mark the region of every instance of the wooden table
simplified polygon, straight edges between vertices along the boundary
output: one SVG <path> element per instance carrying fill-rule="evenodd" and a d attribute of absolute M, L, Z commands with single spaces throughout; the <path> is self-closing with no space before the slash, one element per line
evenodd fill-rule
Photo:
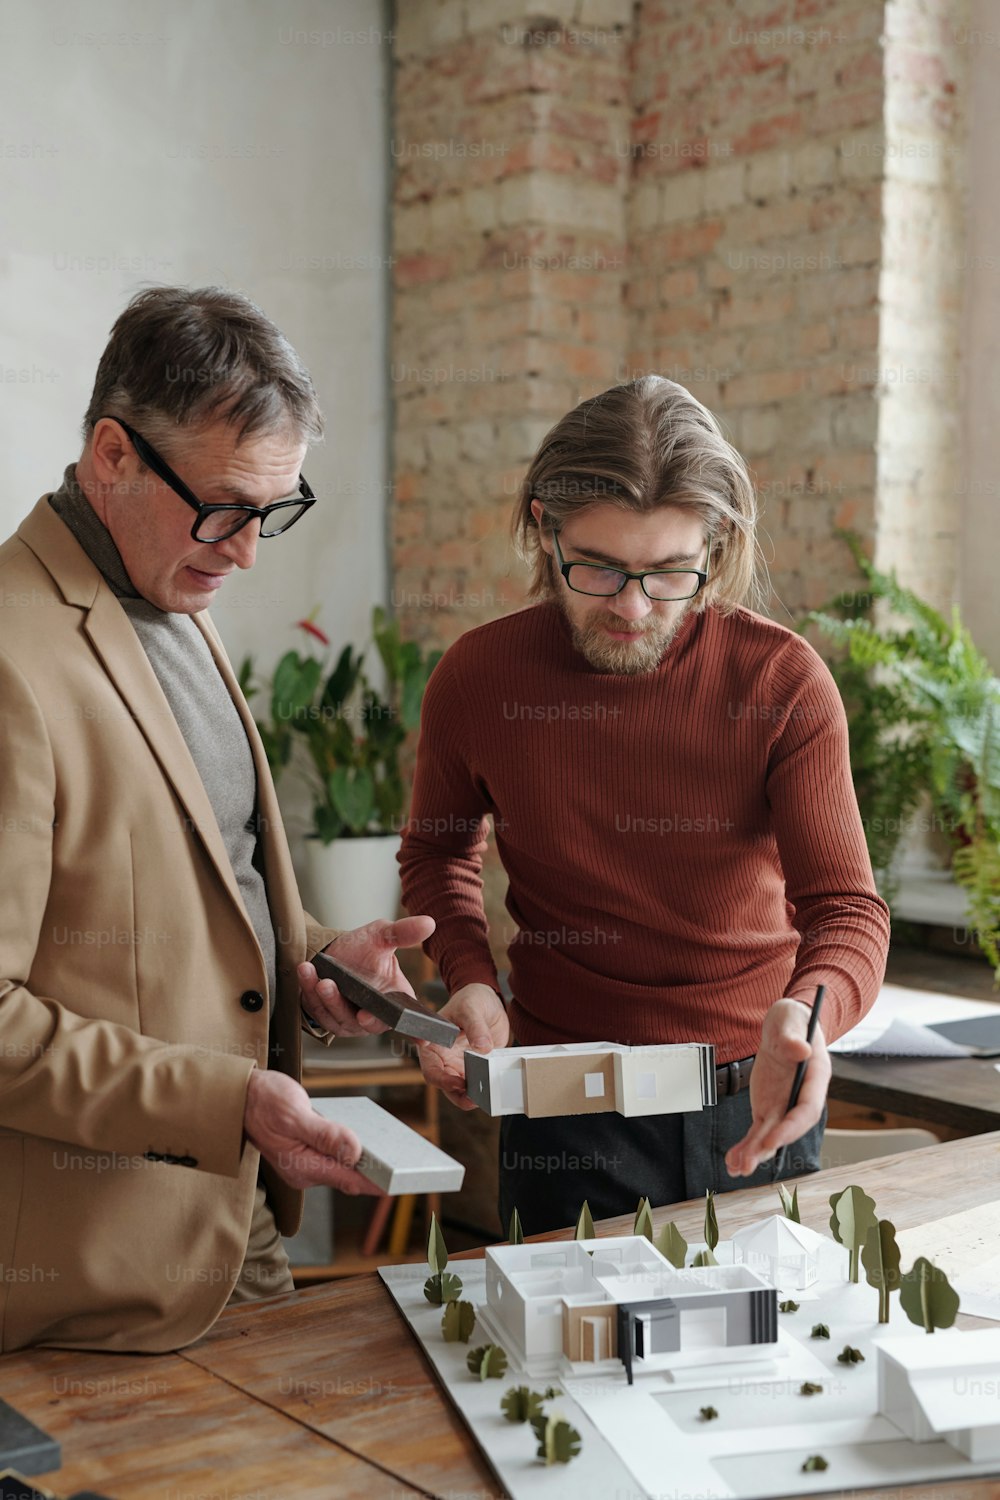
<path fill-rule="evenodd" d="M 62 1494 L 86 1487 L 101 1490 L 116 1500 L 369 1500 L 405 1500 L 412 1495 L 490 1498 L 502 1494 L 474 1442 L 436 1384 L 415 1341 L 374 1273 L 224 1312 L 208 1336 L 178 1354 L 143 1356 L 35 1350 L 0 1357 L 0 1393 L 63 1443 L 64 1468 L 42 1481 Z M 803 1178 L 799 1193 L 802 1222 L 822 1231 L 828 1225 L 830 1193 L 859 1179 L 899 1230 L 1000 1197 L 1000 1132 Z M 723 1238 L 777 1207 L 773 1187 L 727 1193 L 716 1204 Z M 948 1482 L 941 1486 L 907 1486 L 906 1494 L 949 1500 L 985 1500 L 1000 1493 L 996 1481 Z M 670 1216 L 689 1240 L 700 1237 L 704 1204 L 697 1202 L 654 1213 L 656 1228 Z M 572 1472 L 553 1478 L 553 1494 L 572 1493 Z M 601 1233 L 630 1232 L 631 1218 L 603 1223 Z"/>
<path fill-rule="evenodd" d="M 830 1099 L 910 1119 L 920 1124 L 961 1135 L 976 1135 L 1000 1129 L 1000 1077 L 993 1060 L 972 1058 L 940 1059 L 857 1057 L 832 1053 L 833 1074 L 829 1090 Z"/>

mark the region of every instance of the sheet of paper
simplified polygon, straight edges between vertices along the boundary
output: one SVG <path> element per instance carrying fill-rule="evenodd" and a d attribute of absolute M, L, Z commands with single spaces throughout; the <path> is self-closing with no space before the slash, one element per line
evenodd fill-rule
<path fill-rule="evenodd" d="M 1000 1322 L 1000 1255 L 996 1252 L 1000 1239 L 1000 1200 L 966 1211 L 945 1217 L 916 1228 L 896 1232 L 905 1268 L 919 1255 L 923 1255 L 946 1273 L 961 1298 L 961 1311 Z"/>
<path fill-rule="evenodd" d="M 830 1050 L 845 1055 L 877 1055 L 888 1057 L 956 1058 L 972 1056 L 971 1049 L 942 1036 L 922 1025 L 897 1017 L 886 1026 L 870 1027 L 864 1023 L 831 1045 Z"/>
<path fill-rule="evenodd" d="M 830 1044 L 830 1052 L 889 1056 L 954 1057 L 970 1055 L 967 1049 L 925 1029 L 929 1024 L 999 1013 L 1000 1006 L 930 991 L 922 991 L 885 983 L 872 1009 L 854 1029 Z"/>

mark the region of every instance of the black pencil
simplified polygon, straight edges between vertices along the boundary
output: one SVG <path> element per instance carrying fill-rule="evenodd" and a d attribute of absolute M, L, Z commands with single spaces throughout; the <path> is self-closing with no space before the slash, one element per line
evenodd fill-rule
<path fill-rule="evenodd" d="M 808 1064 L 809 1059 L 803 1059 L 797 1066 L 789 1099 L 785 1114 L 790 1113 L 797 1103 Z M 817 988 L 807 1027 L 806 1040 L 810 1045 L 813 1039 L 826 987 L 821 984 Z M 781 1146 L 777 1152 L 776 1175 L 782 1171 L 785 1147 Z"/>

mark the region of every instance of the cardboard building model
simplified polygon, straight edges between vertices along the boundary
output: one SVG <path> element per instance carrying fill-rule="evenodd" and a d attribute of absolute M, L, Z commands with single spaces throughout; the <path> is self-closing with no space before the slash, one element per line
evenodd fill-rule
<path fill-rule="evenodd" d="M 534 1376 L 552 1373 L 578 1374 L 595 1366 L 624 1365 L 630 1386 L 636 1359 L 651 1369 L 716 1362 L 721 1348 L 733 1359 L 735 1349 L 753 1357 L 757 1346 L 773 1346 L 759 1351 L 770 1356 L 777 1341 L 777 1291 L 746 1266 L 716 1266 L 678 1270 L 642 1236 L 627 1236 L 570 1242 L 489 1247 L 486 1252 L 487 1321 L 526 1372 Z"/>
<path fill-rule="evenodd" d="M 489 1053 L 465 1052 L 466 1087 L 469 1098 L 491 1116 L 522 1114 L 532 1118 L 615 1111 L 626 1117 L 695 1111 L 717 1103 L 714 1047 L 700 1043 L 632 1047 L 615 1043 L 600 1042 L 496 1049 Z"/>
<path fill-rule="evenodd" d="M 935 1333 L 930 1339 L 886 1338 L 876 1344 L 878 1367 L 878 1411 L 914 1442 L 946 1441 L 969 1459 L 979 1462 L 1000 1459 L 1000 1328 Z"/>
<path fill-rule="evenodd" d="M 778 1288 L 789 1291 L 806 1289 L 817 1281 L 820 1248 L 829 1245 L 829 1239 L 809 1228 L 777 1214 L 735 1232 L 732 1236 L 734 1263 L 748 1266 Z"/>

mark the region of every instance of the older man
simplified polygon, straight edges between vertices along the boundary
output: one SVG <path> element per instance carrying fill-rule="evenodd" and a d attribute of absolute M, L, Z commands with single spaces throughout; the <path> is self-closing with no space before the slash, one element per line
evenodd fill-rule
<path fill-rule="evenodd" d="M 308 960 L 335 939 L 339 956 L 383 987 L 404 986 L 394 948 L 423 940 L 434 925 L 425 918 L 378 922 L 338 937 L 303 912 L 261 740 L 206 609 L 234 570 L 252 567 L 259 539 L 280 536 L 315 503 L 301 470 L 308 443 L 321 436 L 322 421 L 309 373 L 277 328 L 247 299 L 220 289 L 158 288 L 137 295 L 114 325 L 84 422 L 84 453 L 0 549 L 0 1019 L 4 1039 L 0 1061 L 0 1348 L 39 1344 L 153 1352 L 190 1343 L 210 1326 L 225 1302 L 291 1288 L 279 1234 L 296 1230 L 303 1186 L 327 1183 L 349 1192 L 371 1190 L 354 1169 L 360 1146 L 352 1133 L 316 1115 L 298 1081 L 303 1023 L 322 1036 L 379 1027 L 354 1015 Z"/>
<path fill-rule="evenodd" d="M 401 855 L 404 901 L 438 922 L 428 947 L 451 993 L 445 1011 L 465 1032 L 453 1050 L 423 1049 L 424 1072 L 466 1108 L 462 1048 L 604 1040 L 632 1043 L 711 1042 L 717 1051 L 719 1105 L 704 1112 L 625 1119 L 604 1112 L 550 1120 L 511 1115 L 501 1122 L 501 1213 L 517 1207 L 527 1233 L 571 1223 L 585 1198 L 596 1216 L 631 1212 L 641 1194 L 659 1204 L 775 1178 L 777 1148 L 788 1145 L 785 1175 L 817 1168 L 829 1064 L 824 1041 L 849 1029 L 873 1002 L 885 967 L 888 912 L 875 890 L 851 779 L 844 712 L 830 674 L 806 641 L 755 611 L 755 497 L 746 467 L 709 412 L 682 386 L 651 376 L 586 401 L 559 421 L 542 443 L 524 480 L 514 524 L 534 566 L 535 606 L 467 633 L 443 656 L 426 695 L 411 817 Z M 512 1007 L 501 1003 L 481 898 L 482 820 L 490 813 L 509 882 Z M 827 988 L 823 1024 L 807 1044 L 809 1008 L 821 983 Z M 810 1060 L 800 1103 L 785 1115 L 796 1064 Z"/>

